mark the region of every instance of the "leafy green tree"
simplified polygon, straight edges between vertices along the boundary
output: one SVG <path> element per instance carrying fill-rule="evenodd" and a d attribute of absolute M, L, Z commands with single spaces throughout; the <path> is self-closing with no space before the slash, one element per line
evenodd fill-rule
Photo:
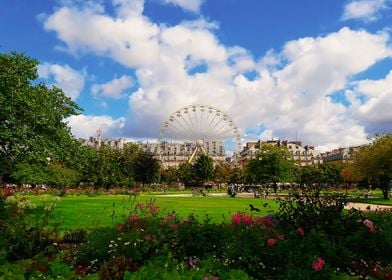
<path fill-rule="evenodd" d="M 49 88 L 43 84 L 36 82 L 38 62 L 22 54 L 14 53 L 8 54 L 0 54 L 0 176 L 9 177 L 16 162 L 45 163 L 48 158 L 59 160 L 70 160 L 75 154 L 77 144 L 64 120 L 68 117 L 79 113 L 81 108 L 69 98 L 65 96 L 61 89 L 55 87 Z"/>
<path fill-rule="evenodd" d="M 229 182 L 232 169 L 229 164 L 225 163 L 218 163 L 214 168 L 214 176 L 213 176 L 216 182 L 218 182 L 219 186 L 220 187 L 222 183 L 226 183 Z"/>
<path fill-rule="evenodd" d="M 320 170 L 322 183 L 333 184 L 333 185 L 338 184 L 343 182 L 341 175 L 341 172 L 343 168 L 343 164 L 334 162 L 328 162 L 320 165 L 318 167 Z"/>
<path fill-rule="evenodd" d="M 355 173 L 363 176 L 363 180 L 365 180 L 374 187 L 381 189 L 384 199 L 389 199 L 389 191 L 391 186 L 392 174 L 392 134 L 388 134 L 384 135 L 378 135 L 373 139 L 372 143 L 361 147 L 354 155 L 352 169 L 353 167 Z"/>
<path fill-rule="evenodd" d="M 232 167 L 230 174 L 228 183 L 235 183 L 239 184 L 244 182 L 244 176 L 245 178 L 244 172 L 241 168 L 235 167 L 233 169 Z"/>
<path fill-rule="evenodd" d="M 177 167 L 169 167 L 165 169 L 162 168 L 161 171 L 161 182 L 167 183 L 167 184 L 171 185 L 176 182 L 179 178 L 178 169 Z"/>
<path fill-rule="evenodd" d="M 98 186 L 101 186 L 107 188 L 111 186 L 122 185 L 124 184 L 125 179 L 120 167 L 120 159 L 121 151 L 114 149 L 107 145 L 102 145 L 98 150 L 98 155 L 99 155 L 97 167 L 97 171 L 98 175 L 97 182 Z"/>
<path fill-rule="evenodd" d="M 119 162 L 121 171 L 123 178 L 123 184 L 124 184 L 129 187 L 133 185 L 135 181 L 134 166 L 136 158 L 140 149 L 138 145 L 133 143 L 126 143 L 123 148 L 123 149 L 120 150 L 120 157 Z"/>
<path fill-rule="evenodd" d="M 153 154 L 147 151 L 141 150 L 136 155 L 133 167 L 133 172 L 135 177 L 135 181 L 141 183 L 142 183 L 143 188 L 145 184 L 150 184 L 159 180 L 160 170 L 160 164 L 158 160 L 154 158 Z"/>
<path fill-rule="evenodd" d="M 272 145 L 267 143 L 261 143 L 260 149 L 255 158 L 249 161 L 246 170 L 247 175 L 246 176 L 248 181 L 254 183 L 273 183 L 291 181 L 293 177 L 292 170 L 293 170 L 292 163 L 288 160 L 289 154 L 288 150 L 286 148 Z"/>
<path fill-rule="evenodd" d="M 59 187 L 70 187 L 75 186 L 79 183 L 80 179 L 80 175 L 74 170 L 58 163 L 53 163 L 48 166 L 50 176 L 48 182 L 45 182 L 49 185 Z"/>
<path fill-rule="evenodd" d="M 192 185 L 195 181 L 195 176 L 192 164 L 188 163 L 183 163 L 179 165 L 178 170 L 178 176 L 179 180 L 187 186 Z"/>
<path fill-rule="evenodd" d="M 195 162 L 193 166 L 194 173 L 196 177 L 196 181 L 197 180 L 204 186 L 204 182 L 213 179 L 214 172 L 213 162 L 212 158 L 207 155 L 203 154 L 202 154 L 200 155 L 199 155 Z"/>
<path fill-rule="evenodd" d="M 13 181 L 20 184 L 30 184 L 34 186 L 36 185 L 45 184 L 52 180 L 49 170 L 48 164 L 36 163 L 33 164 L 25 162 L 21 162 L 16 164 L 12 175 Z"/>
<path fill-rule="evenodd" d="M 321 183 L 320 181 L 322 176 L 321 174 L 321 170 L 315 165 L 311 165 L 307 166 L 301 166 L 295 168 L 300 172 L 296 172 L 298 177 L 297 182 L 302 186 L 306 184 L 306 185 L 310 185 L 314 183 Z"/>
<path fill-rule="evenodd" d="M 80 176 L 80 179 L 83 184 L 92 185 L 98 185 L 98 177 L 100 176 L 99 171 L 99 154 L 98 150 L 94 148 L 89 146 L 81 145 L 78 151 L 78 156 L 73 166 L 75 170 L 77 170 Z"/>

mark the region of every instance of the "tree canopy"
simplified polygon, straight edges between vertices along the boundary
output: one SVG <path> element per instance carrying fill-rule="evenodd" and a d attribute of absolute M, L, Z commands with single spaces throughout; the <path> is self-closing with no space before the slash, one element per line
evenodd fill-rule
<path fill-rule="evenodd" d="M 38 62 L 22 54 L 16 53 L 6 54 L 0 54 L 0 156 L 1 176 L 10 176 L 13 166 L 18 162 L 45 162 L 48 158 L 65 161 L 74 155 L 77 148 L 76 140 L 72 136 L 69 128 L 64 121 L 66 117 L 80 113 L 81 109 L 78 105 L 65 95 L 61 89 L 55 87 L 49 88 L 43 84 L 36 82 Z"/>
<path fill-rule="evenodd" d="M 379 188 L 382 190 L 384 198 L 387 199 L 392 178 L 392 134 L 387 134 L 383 135 L 377 135 L 370 144 L 361 147 L 354 155 L 352 166 L 350 168 L 351 173 L 359 176 L 358 180 L 365 180 L 374 187 Z"/>
<path fill-rule="evenodd" d="M 198 181 L 203 185 L 205 181 L 212 179 L 214 175 L 214 171 L 213 162 L 212 158 L 207 155 L 203 154 L 202 154 L 200 155 L 199 155 L 195 162 L 193 167 L 195 176 Z"/>
<path fill-rule="evenodd" d="M 286 148 L 272 145 L 267 143 L 261 144 L 259 152 L 257 154 L 255 159 L 250 160 L 247 166 L 246 170 L 247 176 L 247 180 L 252 183 L 260 183 L 283 182 L 290 181 L 292 177 L 292 164 L 289 159 L 288 161 L 289 153 Z"/>

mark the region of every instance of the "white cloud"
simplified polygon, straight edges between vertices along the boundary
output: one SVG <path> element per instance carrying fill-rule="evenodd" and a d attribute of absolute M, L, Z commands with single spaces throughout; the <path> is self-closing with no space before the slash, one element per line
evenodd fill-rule
<path fill-rule="evenodd" d="M 94 96 L 99 97 L 104 97 L 108 98 L 119 99 L 123 98 L 127 96 L 124 92 L 126 90 L 132 87 L 133 85 L 133 81 L 131 77 L 129 76 L 124 75 L 119 78 L 116 78 L 106 83 L 100 84 L 93 84 L 91 88 L 91 91 Z"/>
<path fill-rule="evenodd" d="M 354 91 L 347 91 L 346 94 L 353 105 L 354 116 L 364 124 L 366 129 L 369 133 L 384 132 L 392 132 L 392 72 L 391 70 L 388 75 L 383 79 L 375 80 L 365 80 L 359 81 Z"/>
<path fill-rule="evenodd" d="M 87 116 L 82 114 L 69 117 L 65 120 L 68 124 L 71 129 L 71 132 L 77 137 L 86 139 L 91 136 L 97 136 L 97 130 L 101 129 L 102 133 L 101 134 L 103 139 L 107 138 L 116 137 L 120 137 L 122 128 L 123 128 L 125 119 L 123 118 L 114 119 L 109 116 Z"/>
<path fill-rule="evenodd" d="M 344 20 L 356 19 L 360 19 L 366 21 L 373 21 L 378 19 L 380 11 L 387 8 L 387 0 L 353 0 L 347 4 L 344 8 L 344 12 L 342 18 Z"/>
<path fill-rule="evenodd" d="M 164 3 L 173 4 L 182 8 L 185 10 L 186 10 L 197 13 L 200 9 L 200 7 L 204 1 L 205 0 L 160 0 Z"/>
<path fill-rule="evenodd" d="M 351 84 L 351 80 L 355 75 L 368 69 L 381 60 L 391 56 L 388 34 L 382 33 L 372 33 L 362 30 L 353 30 L 347 27 L 321 37 L 308 37 L 287 42 L 280 53 L 271 49 L 265 56 L 256 60 L 249 51 L 237 46 L 224 46 L 218 39 L 214 32 L 217 25 L 201 20 L 170 26 L 154 23 L 142 15 L 142 7 L 134 14 L 124 14 L 118 10 L 115 16 L 111 16 L 96 8 L 86 7 L 78 10 L 67 7 L 62 7 L 46 19 L 45 26 L 48 30 L 53 30 L 72 53 L 88 53 L 111 58 L 135 71 L 138 89 L 128 97 L 129 113 L 121 121 L 121 125 L 113 125 L 126 137 L 157 137 L 161 123 L 171 114 L 181 107 L 191 104 L 208 104 L 219 108 L 230 115 L 243 132 L 256 127 L 264 127 L 270 136 L 293 139 L 297 131 L 298 136 L 304 143 L 326 147 L 356 145 L 365 141 L 368 127 L 361 118 L 359 105 L 346 107 L 331 100 L 330 95 L 337 91 L 345 91 Z M 127 1 L 116 1 L 123 4 Z"/>
<path fill-rule="evenodd" d="M 38 74 L 41 78 L 49 81 L 53 81 L 52 85 L 62 89 L 66 96 L 70 97 L 71 99 L 76 100 L 79 96 L 84 87 L 85 79 L 86 74 L 82 71 L 78 71 L 72 68 L 68 65 L 63 65 L 47 63 L 43 63 L 38 66 Z"/>
<path fill-rule="evenodd" d="M 159 31 L 158 26 L 136 12 L 126 12 L 129 3 L 133 3 L 133 1 L 115 1 L 118 5 L 116 10 L 119 16 L 115 18 L 108 16 L 103 13 L 103 7 L 99 5 L 89 5 L 81 8 L 77 8 L 70 6 L 63 7 L 47 18 L 44 24 L 44 28 L 49 31 L 56 31 L 58 38 L 66 44 L 66 50 L 74 54 L 81 53 L 81 54 L 92 51 L 100 55 L 109 56 L 119 63 L 131 67 L 140 67 L 141 65 L 154 64 L 159 60 L 159 46 L 157 38 Z M 136 1 L 137 4 L 144 1 Z"/>

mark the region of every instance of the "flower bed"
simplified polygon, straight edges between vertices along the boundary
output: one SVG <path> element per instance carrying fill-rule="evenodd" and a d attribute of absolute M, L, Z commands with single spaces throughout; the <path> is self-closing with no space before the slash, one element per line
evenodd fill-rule
<path fill-rule="evenodd" d="M 363 213 L 355 210 L 344 211 L 345 198 L 337 196 L 322 196 L 317 192 L 291 194 L 290 200 L 281 200 L 279 213 L 272 216 L 251 216 L 240 212 L 233 215 L 230 223 L 214 224 L 207 217 L 202 221 L 193 215 L 181 220 L 175 213 L 162 213 L 153 200 L 143 204 L 137 204 L 124 222 L 111 227 L 98 228 L 88 233 L 82 229 L 74 230 L 60 235 L 49 218 L 51 209 L 30 209 L 27 202 L 8 198 L 0 210 L 2 216 L 0 241 L 2 246 L 0 268 L 0 278 L 4 275 L 22 275 L 26 277 L 39 277 L 71 279 L 252 279 L 352 279 L 371 277 L 378 279 L 392 279 L 391 267 L 392 263 L 392 214 L 388 212 Z M 8 193 L 1 196 L 3 202 Z"/>

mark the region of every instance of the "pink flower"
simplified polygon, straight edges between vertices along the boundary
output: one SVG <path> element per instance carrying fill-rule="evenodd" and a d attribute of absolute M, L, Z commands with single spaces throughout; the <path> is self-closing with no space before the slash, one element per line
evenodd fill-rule
<path fill-rule="evenodd" d="M 159 207 L 157 206 L 151 206 L 150 208 L 150 212 L 152 215 L 156 215 L 158 213 Z"/>
<path fill-rule="evenodd" d="M 138 221 L 138 219 L 139 219 L 137 215 L 130 215 L 128 218 L 128 220 L 134 222 Z"/>
<path fill-rule="evenodd" d="M 274 247 L 276 243 L 276 240 L 272 238 L 268 239 L 266 243 L 268 247 Z"/>
<path fill-rule="evenodd" d="M 148 233 L 145 237 L 146 242 L 147 241 L 150 241 L 154 238 L 149 234 Z"/>
<path fill-rule="evenodd" d="M 369 231 L 373 233 L 377 231 L 377 229 L 375 227 L 373 222 L 367 219 L 366 218 L 363 222 L 363 223 L 369 230 Z"/>
<path fill-rule="evenodd" d="M 235 224 L 241 224 L 242 220 L 242 218 L 243 214 L 241 213 L 236 213 L 238 214 L 234 214 L 232 217 L 232 222 Z"/>
<path fill-rule="evenodd" d="M 252 216 L 245 216 L 244 215 L 243 220 L 246 225 L 251 225 L 253 221 Z"/>
<path fill-rule="evenodd" d="M 175 223 L 170 226 L 175 230 L 178 229 L 178 224 Z"/>
<path fill-rule="evenodd" d="M 317 257 L 316 261 L 313 263 L 312 268 L 313 270 L 317 271 L 322 270 L 325 264 L 325 262 L 322 258 L 318 257 Z"/>
<path fill-rule="evenodd" d="M 304 229 L 302 227 L 298 227 L 297 231 L 299 235 L 300 234 L 302 236 L 304 236 Z"/>
<path fill-rule="evenodd" d="M 266 225 L 271 225 L 272 223 L 272 217 L 268 216 L 264 216 L 266 217 L 258 217 L 255 219 L 257 223 L 263 224 Z"/>
<path fill-rule="evenodd" d="M 283 235 L 279 235 L 278 238 L 280 240 L 284 240 L 285 238 L 285 236 Z"/>

